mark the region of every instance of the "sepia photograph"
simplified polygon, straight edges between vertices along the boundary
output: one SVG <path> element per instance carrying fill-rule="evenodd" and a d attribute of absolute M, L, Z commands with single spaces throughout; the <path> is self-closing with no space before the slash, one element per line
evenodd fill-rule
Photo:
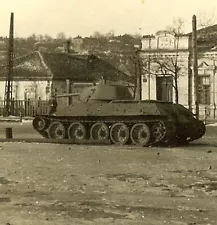
<path fill-rule="evenodd" d="M 217 1 L 211 0 L 109 0 L 61 0 L 9 0 L 1 2 L 0 25 L 0 225 L 161 225 L 217 225 L 217 49 Z"/>

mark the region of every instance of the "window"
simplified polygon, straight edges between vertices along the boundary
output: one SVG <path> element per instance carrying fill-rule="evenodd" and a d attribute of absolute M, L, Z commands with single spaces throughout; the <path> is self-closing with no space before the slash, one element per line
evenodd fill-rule
<path fill-rule="evenodd" d="M 199 76 L 199 89 L 198 87 L 199 95 L 199 104 L 208 104 L 209 106 L 210 102 L 210 76 L 208 75 L 204 76 Z"/>
<path fill-rule="evenodd" d="M 46 86 L 46 93 L 47 95 L 50 91 L 50 87 L 48 86 Z"/>

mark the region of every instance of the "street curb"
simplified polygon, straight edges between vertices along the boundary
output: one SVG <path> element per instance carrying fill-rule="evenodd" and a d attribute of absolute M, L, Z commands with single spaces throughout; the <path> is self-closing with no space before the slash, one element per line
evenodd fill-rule
<path fill-rule="evenodd" d="M 0 118 L 0 123 L 3 122 L 28 122 L 26 121 L 32 122 L 33 120 L 33 118 L 22 118 L 22 120 L 19 119 L 21 118 Z"/>

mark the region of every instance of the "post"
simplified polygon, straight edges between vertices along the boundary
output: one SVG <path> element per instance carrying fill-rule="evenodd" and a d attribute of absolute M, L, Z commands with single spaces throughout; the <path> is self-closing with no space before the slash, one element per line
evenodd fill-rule
<path fill-rule="evenodd" d="M 13 138 L 12 129 L 13 128 L 6 128 L 5 131 L 6 135 L 6 139 L 12 139 Z"/>
<path fill-rule="evenodd" d="M 197 16 L 193 15 L 192 22 L 192 47 L 193 65 L 194 83 L 194 88 L 195 102 L 195 106 L 196 112 L 195 110 L 196 116 L 196 118 L 199 119 L 199 113 L 198 90 L 198 69 L 197 52 L 197 30 L 196 17 Z"/>
<path fill-rule="evenodd" d="M 137 77 L 136 81 L 137 79 L 136 90 L 137 88 L 136 93 L 136 100 L 140 101 L 142 98 L 142 86 L 141 88 L 142 84 L 141 69 L 140 59 L 139 52 L 137 49 L 136 53 L 137 69 Z"/>
<path fill-rule="evenodd" d="M 19 122 L 22 123 L 22 112 L 20 112 L 19 118 Z"/>
<path fill-rule="evenodd" d="M 36 80 L 35 82 L 35 86 L 34 84 L 35 89 L 35 93 L 33 94 L 35 94 L 34 99 L 34 110 L 35 108 L 34 112 L 34 116 L 38 114 L 38 98 L 37 93 L 38 95 L 37 90 L 38 86 Z"/>
<path fill-rule="evenodd" d="M 150 75 L 151 71 L 150 70 L 150 56 L 151 42 L 151 36 L 149 39 L 149 48 L 148 63 L 148 97 L 149 101 L 151 97 L 150 96 L 150 89 L 151 91 L 150 86 L 150 77 L 151 79 Z"/>
<path fill-rule="evenodd" d="M 191 64 L 190 62 L 191 56 L 191 55 L 189 55 L 188 60 L 188 103 L 189 109 L 192 113 L 192 69 L 190 68 Z"/>
<path fill-rule="evenodd" d="M 67 94 L 70 94 L 71 92 L 71 83 L 70 79 L 67 79 L 66 82 L 66 86 Z M 68 96 L 68 99 L 67 104 L 70 105 L 71 103 L 71 96 Z"/>
<path fill-rule="evenodd" d="M 70 54 L 70 50 L 71 40 L 69 38 L 66 42 L 66 51 L 69 55 Z"/>

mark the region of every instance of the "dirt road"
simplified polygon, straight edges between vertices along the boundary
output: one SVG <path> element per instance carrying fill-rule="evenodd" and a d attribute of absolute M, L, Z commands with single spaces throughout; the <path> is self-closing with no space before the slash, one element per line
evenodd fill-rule
<path fill-rule="evenodd" d="M 217 148 L 204 145 L 193 145 L 189 147 L 169 148 L 146 148 L 103 146 L 84 146 L 52 144 L 22 143 L 1 143 L 0 156 L 0 224 L 22 225 L 55 224 L 61 225 L 98 224 L 142 224 L 148 225 L 177 224 L 181 225 L 188 224 L 217 224 Z"/>

